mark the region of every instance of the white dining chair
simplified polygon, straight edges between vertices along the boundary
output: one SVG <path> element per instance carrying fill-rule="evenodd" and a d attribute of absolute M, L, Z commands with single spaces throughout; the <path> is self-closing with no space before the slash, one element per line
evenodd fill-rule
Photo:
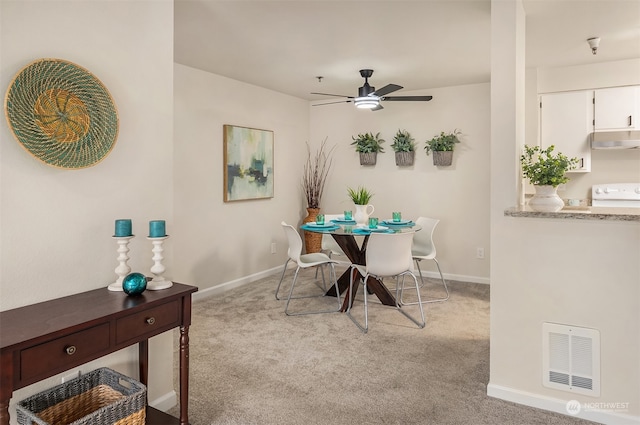
<path fill-rule="evenodd" d="M 425 318 L 422 303 L 417 303 L 421 317 L 420 321 L 406 312 L 400 301 L 400 294 L 401 286 L 399 279 L 408 275 L 413 278 L 415 286 L 417 299 L 421 300 L 417 279 L 413 271 L 413 263 L 411 253 L 411 248 L 414 232 L 392 234 L 382 233 L 372 233 L 369 238 L 365 252 L 366 265 L 352 264 L 350 270 L 349 302 L 346 313 L 361 331 L 368 333 L 368 300 L 367 281 L 370 276 L 381 280 L 386 277 L 396 277 L 395 308 L 422 329 L 425 325 Z M 359 323 L 351 313 L 353 306 L 353 288 L 355 269 L 362 275 L 364 304 L 364 324 Z"/>
<path fill-rule="evenodd" d="M 423 228 L 415 234 L 412 247 L 412 256 L 418 270 L 420 278 L 420 286 L 424 288 L 425 282 L 420 266 L 420 262 L 424 260 L 433 260 L 437 267 L 441 281 L 446 293 L 446 297 L 431 299 L 424 299 L 419 302 L 424 303 L 440 302 L 448 300 L 450 295 L 447 285 L 436 257 L 436 248 L 433 239 L 434 231 L 440 220 L 427 217 L 419 217 L 415 223 Z M 416 304 L 418 302 L 404 302 L 401 295 L 401 304 L 408 305 Z"/>
<path fill-rule="evenodd" d="M 342 301 L 341 300 L 334 266 L 337 262 L 333 260 L 327 255 L 323 253 L 318 253 L 302 254 L 302 249 L 303 243 L 299 233 L 293 226 L 289 225 L 283 221 L 281 224 L 287 237 L 289 245 L 288 252 L 288 258 L 285 264 L 281 278 L 276 290 L 276 299 L 280 299 L 278 293 L 286 272 L 289 261 L 294 261 L 297 265 L 285 306 L 285 314 L 290 316 L 323 313 L 336 312 L 340 310 Z M 293 295 L 299 272 L 302 269 L 329 266 L 329 280 L 335 285 L 337 304 L 337 309 L 329 309 L 312 311 L 292 312 L 288 311 L 291 299 L 311 298 L 324 297 L 326 292 L 324 273 L 322 271 L 323 283 L 322 293 L 318 295 L 300 296 L 294 297 Z"/>

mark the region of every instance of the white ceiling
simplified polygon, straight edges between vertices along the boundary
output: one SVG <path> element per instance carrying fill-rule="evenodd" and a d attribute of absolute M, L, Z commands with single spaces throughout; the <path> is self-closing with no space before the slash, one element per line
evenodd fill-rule
<path fill-rule="evenodd" d="M 364 68 L 375 69 L 369 84 L 379 88 L 391 82 L 405 87 L 393 95 L 408 91 L 490 81 L 490 0 L 413 0 L 409 1 L 321 0 L 227 0 L 175 0 L 174 56 L 176 62 L 244 82 L 309 100 L 319 100 L 325 97 L 309 93 L 318 92 L 355 96 L 363 81 L 358 71 Z M 640 58 L 640 0 L 523 0 L 526 16 L 526 62 L 528 67 L 546 67 L 567 66 L 636 58 Z M 586 40 L 595 36 L 602 37 L 597 55 L 592 55 Z M 320 83 L 316 76 L 324 77 Z"/>

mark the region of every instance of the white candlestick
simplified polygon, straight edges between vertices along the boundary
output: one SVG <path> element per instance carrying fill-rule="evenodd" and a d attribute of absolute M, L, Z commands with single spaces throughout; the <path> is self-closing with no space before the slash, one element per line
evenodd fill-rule
<path fill-rule="evenodd" d="M 117 280 L 108 286 L 108 290 L 113 291 L 123 291 L 123 287 L 122 285 L 124 278 L 131 272 L 131 268 L 128 266 L 127 262 L 129 258 L 127 254 L 128 254 L 129 250 L 128 246 L 129 242 L 134 236 L 113 236 L 119 246 L 117 250 L 118 254 L 117 260 L 119 261 L 119 265 L 115 268 L 115 272 L 118 276 Z"/>
<path fill-rule="evenodd" d="M 148 237 L 147 239 L 151 240 L 153 247 L 152 251 L 154 255 L 152 259 L 154 263 L 150 270 L 154 277 L 147 285 L 147 290 L 158 290 L 170 288 L 173 284 L 170 280 L 165 279 L 162 275 L 166 269 L 162 263 L 163 257 L 162 253 L 164 250 L 162 247 L 163 241 L 169 237 L 167 236 L 163 237 Z"/>

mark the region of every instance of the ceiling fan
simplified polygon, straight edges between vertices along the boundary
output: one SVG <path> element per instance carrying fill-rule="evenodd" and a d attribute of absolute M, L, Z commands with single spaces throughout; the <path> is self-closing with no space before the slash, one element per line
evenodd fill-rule
<path fill-rule="evenodd" d="M 323 93 L 316 93 L 312 92 L 311 94 L 341 97 L 346 97 L 346 100 L 316 104 L 312 106 L 319 106 L 340 103 L 348 103 L 353 102 L 357 108 L 368 109 L 374 111 L 382 109 L 381 101 L 430 101 L 433 96 L 386 96 L 404 87 L 394 84 L 389 84 L 378 90 L 368 84 L 368 79 L 373 75 L 373 70 L 369 69 L 363 69 L 359 71 L 361 76 L 365 79 L 364 85 L 358 89 L 358 97 Z"/>

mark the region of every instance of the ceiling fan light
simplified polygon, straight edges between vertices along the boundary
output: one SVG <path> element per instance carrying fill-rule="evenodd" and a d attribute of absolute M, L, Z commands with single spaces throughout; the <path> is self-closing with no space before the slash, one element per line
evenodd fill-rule
<path fill-rule="evenodd" d="M 379 104 L 379 98 L 375 97 L 367 96 L 363 96 L 365 97 L 359 97 L 355 98 L 354 102 L 356 107 L 360 109 L 371 109 L 376 108 Z"/>

